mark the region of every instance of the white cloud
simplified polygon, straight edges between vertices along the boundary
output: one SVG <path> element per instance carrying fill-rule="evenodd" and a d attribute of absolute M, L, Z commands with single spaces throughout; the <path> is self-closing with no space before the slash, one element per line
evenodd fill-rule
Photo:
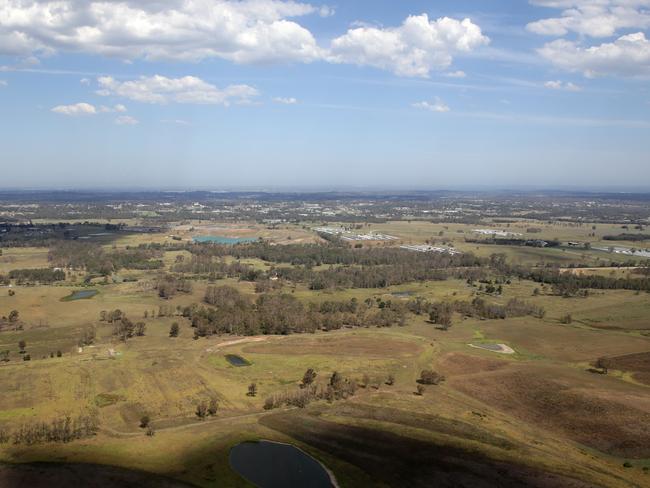
<path fill-rule="evenodd" d="M 272 99 L 275 102 L 281 104 L 291 105 L 299 103 L 297 99 L 292 97 L 276 97 Z"/>
<path fill-rule="evenodd" d="M 127 112 L 127 108 L 123 105 L 122 104 L 118 104 L 112 107 L 105 106 L 103 105 L 99 107 L 98 111 L 101 113 L 122 113 Z"/>
<path fill-rule="evenodd" d="M 139 121 L 133 117 L 126 115 L 122 116 L 118 116 L 115 120 L 116 125 L 136 125 L 140 122 Z"/>
<path fill-rule="evenodd" d="M 163 119 L 159 122 L 167 124 L 172 124 L 184 126 L 188 126 L 191 125 L 190 122 L 180 119 Z"/>
<path fill-rule="evenodd" d="M 561 37 L 573 32 L 592 37 L 609 37 L 614 35 L 622 29 L 644 29 L 650 27 L 650 0 L 531 0 L 532 4 L 551 8 L 562 9 L 560 16 L 542 19 L 528 24 L 527 29 L 532 32 L 542 35 Z"/>
<path fill-rule="evenodd" d="M 129 60 L 141 58 L 197 61 L 208 58 L 221 58 L 240 63 L 283 61 L 310 62 L 322 56 L 312 33 L 291 19 L 311 14 L 329 15 L 332 10 L 294 1 L 272 0 L 160 0 L 145 2 L 138 0 L 1 0 L 0 5 L 0 54 L 11 55 L 49 54 L 64 51 L 98 54 Z"/>
<path fill-rule="evenodd" d="M 576 42 L 560 39 L 546 44 L 538 50 L 540 55 L 558 67 L 568 71 L 581 72 L 586 76 L 591 77 L 603 75 L 630 76 L 650 76 L 650 42 L 642 32 L 621 36 L 614 41 L 590 47 L 583 47 Z"/>
<path fill-rule="evenodd" d="M 450 112 L 450 107 L 443 102 L 440 98 L 436 97 L 435 102 L 433 103 L 427 101 L 423 101 L 412 104 L 414 108 L 422 109 L 434 112 L 441 113 Z"/>
<path fill-rule="evenodd" d="M 466 73 L 464 71 L 460 70 L 456 71 L 444 73 L 446 74 L 444 76 L 451 78 L 464 78 L 466 77 Z"/>
<path fill-rule="evenodd" d="M 61 105 L 53 107 L 50 111 L 60 114 L 70 116 L 89 115 L 93 115 L 97 113 L 97 109 L 93 105 L 83 102 L 70 105 Z"/>
<path fill-rule="evenodd" d="M 329 17 L 335 15 L 335 8 L 325 5 L 324 5 L 319 8 L 319 15 L 324 18 Z"/>
<path fill-rule="evenodd" d="M 247 85 L 231 85 L 221 89 L 214 86 L 197 77 L 187 76 L 180 78 L 169 78 L 158 75 L 148 77 L 141 77 L 135 80 L 120 82 L 111 77 L 102 77 L 98 78 L 100 89 L 97 93 L 103 96 L 114 95 L 140 102 L 163 104 L 171 102 L 193 104 L 209 104 L 228 105 L 232 103 L 241 104 L 249 103 L 260 94 L 255 88 Z"/>
<path fill-rule="evenodd" d="M 410 16 L 398 27 L 385 28 L 364 26 L 353 28 L 343 35 L 332 40 L 328 61 L 336 63 L 349 63 L 364 66 L 370 66 L 391 71 L 400 76 L 410 76 L 427 77 L 433 69 L 445 69 L 451 65 L 454 54 L 471 51 L 489 43 L 489 39 L 483 35 L 479 26 L 473 23 L 470 19 L 458 20 L 446 17 L 430 20 L 426 13 L 418 16 Z"/>
<path fill-rule="evenodd" d="M 81 78 L 79 83 L 85 86 L 89 86 L 90 84 L 90 79 L 88 78 Z"/>
<path fill-rule="evenodd" d="M 552 80 L 544 83 L 544 87 L 554 90 L 559 90 L 570 91 L 574 92 L 581 91 L 581 87 L 571 82 L 563 82 L 559 80 Z"/>
<path fill-rule="evenodd" d="M 4 87 L 8 86 L 8 82 L 4 80 L 0 80 L 0 87 Z"/>

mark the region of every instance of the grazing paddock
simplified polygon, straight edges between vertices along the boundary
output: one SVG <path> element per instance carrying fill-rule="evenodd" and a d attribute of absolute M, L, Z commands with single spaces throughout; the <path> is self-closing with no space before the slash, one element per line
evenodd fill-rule
<path fill-rule="evenodd" d="M 638 458 L 650 458 L 650 405 L 645 388 L 622 383 L 613 385 L 613 380 L 603 387 L 601 378 L 586 372 L 571 371 L 549 366 L 542 369 L 528 365 L 480 374 L 474 374 L 466 377 L 460 376 L 450 379 L 451 386 L 466 394 L 525 422 L 542 426 L 583 444 L 615 456 Z M 628 395 L 627 399 L 621 398 L 621 394 Z"/>

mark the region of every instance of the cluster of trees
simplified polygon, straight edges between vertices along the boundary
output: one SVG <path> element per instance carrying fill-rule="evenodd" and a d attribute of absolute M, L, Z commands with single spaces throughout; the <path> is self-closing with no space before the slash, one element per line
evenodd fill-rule
<path fill-rule="evenodd" d="M 21 269 L 11 270 L 9 273 L 8 278 L 16 281 L 18 285 L 35 283 L 48 284 L 58 281 L 62 281 L 65 280 L 66 276 L 65 272 L 59 269 L 43 268 L 38 269 Z"/>
<path fill-rule="evenodd" d="M 217 398 L 213 397 L 208 400 L 203 400 L 198 403 L 196 407 L 195 413 L 198 418 L 202 420 L 209 416 L 216 416 L 218 409 L 218 402 Z"/>
<path fill-rule="evenodd" d="M 314 384 L 316 373 L 311 369 L 305 373 L 299 389 L 295 390 L 288 390 L 284 392 L 275 394 L 265 399 L 264 409 L 268 410 L 285 406 L 293 406 L 301 408 L 305 408 L 310 402 L 323 399 L 329 402 L 348 398 L 354 395 L 357 389 L 357 382 L 335 371 L 330 377 L 327 383 L 318 385 Z"/>
<path fill-rule="evenodd" d="M 535 269 L 524 272 L 521 277 L 532 280 L 536 282 L 552 285 L 555 293 L 561 296 L 575 296 L 579 294 L 580 290 L 589 289 L 599 289 L 603 290 L 612 289 L 620 289 L 650 292 L 650 276 L 645 276 L 640 278 L 624 277 L 616 277 L 596 275 L 578 275 L 570 273 L 563 273 L 558 270 L 540 269 Z"/>
<path fill-rule="evenodd" d="M 91 326 L 84 329 L 79 339 L 78 343 L 80 347 L 91 345 L 95 342 L 96 338 L 96 328 Z"/>
<path fill-rule="evenodd" d="M 164 265 L 162 258 L 162 251 L 144 246 L 133 248 L 128 247 L 122 250 L 112 250 L 108 253 L 98 244 L 74 241 L 58 241 L 49 249 L 48 258 L 55 266 L 64 268 L 83 269 L 92 274 L 107 276 L 122 268 L 148 270 L 161 269 Z"/>
<path fill-rule="evenodd" d="M 163 274 L 157 279 L 155 287 L 160 297 L 168 299 L 172 297 L 178 292 L 189 293 L 192 291 L 192 284 L 190 280 L 182 278 L 178 278 L 170 274 Z"/>
<path fill-rule="evenodd" d="M 488 238 L 486 239 L 466 239 L 466 243 L 473 243 L 493 245 L 521 246 L 532 247 L 559 247 L 561 243 L 558 239 L 551 240 L 529 239 L 505 238 Z"/>
<path fill-rule="evenodd" d="M 125 313 L 118 309 L 110 311 L 100 311 L 100 321 L 113 324 L 113 336 L 125 341 L 135 336 L 145 336 L 146 326 L 145 322 L 141 321 L 135 323 L 128 318 Z"/>
<path fill-rule="evenodd" d="M 604 240 L 617 241 L 643 241 L 650 240 L 650 234 L 642 234 L 626 233 L 622 233 L 617 235 L 607 235 L 603 237 Z"/>
<path fill-rule="evenodd" d="M 533 316 L 537 318 L 544 318 L 545 310 L 541 307 L 516 298 L 511 299 L 504 305 L 488 302 L 479 296 L 470 301 L 459 300 L 455 301 L 431 302 L 420 297 L 418 297 L 409 301 L 406 305 L 409 311 L 417 315 L 428 315 L 431 322 L 446 330 L 452 325 L 453 314 L 457 313 L 467 317 L 474 317 L 484 319 L 505 319 L 510 317 Z"/>
<path fill-rule="evenodd" d="M 345 302 L 326 301 L 319 304 L 315 303 L 304 304 L 292 295 L 263 293 L 254 302 L 233 287 L 225 286 L 207 287 L 204 301 L 212 307 L 194 306 L 185 308 L 182 312 L 185 317 L 189 318 L 194 328 L 196 337 L 218 334 L 239 334 L 244 335 L 267 334 L 286 334 L 338 329 L 347 326 L 384 326 L 403 325 L 408 311 L 406 305 L 401 302 L 379 302 L 369 299 L 360 304 L 355 298 Z"/>
<path fill-rule="evenodd" d="M 470 253 L 455 255 L 435 253 L 416 253 L 397 248 L 352 249 L 347 246 L 333 243 L 325 245 L 309 244 L 273 246 L 263 241 L 239 246 L 228 246 L 216 244 L 191 246 L 187 248 L 193 255 L 188 261 L 181 256 L 171 270 L 178 273 L 189 273 L 213 280 L 229 277 L 237 277 L 242 280 L 256 282 L 258 291 L 263 292 L 273 287 L 268 278 L 280 279 L 308 284 L 311 289 L 318 290 L 335 287 L 356 288 L 380 288 L 413 281 L 444 280 L 451 276 L 455 277 L 478 279 L 486 274 L 480 267 L 489 263 L 486 259 L 476 257 Z M 227 263 L 222 259 L 227 256 L 238 258 L 256 258 L 283 265 L 265 271 L 237 262 Z M 332 265 L 329 269 L 317 271 L 312 268 L 324 264 Z"/>
<path fill-rule="evenodd" d="M 20 313 L 16 310 L 11 310 L 8 316 L 4 316 L 0 317 L 0 330 L 3 330 L 7 328 L 15 330 L 22 330 L 23 326 L 19 318 Z"/>
<path fill-rule="evenodd" d="M 176 273 L 191 274 L 197 276 L 204 277 L 212 281 L 225 278 L 233 278 L 247 275 L 253 270 L 251 266 L 235 261 L 227 264 L 223 259 L 217 258 L 209 254 L 193 254 L 189 260 L 180 255 L 178 257 L 176 263 L 172 266 L 171 270 Z"/>
<path fill-rule="evenodd" d="M 39 422 L 21 425 L 18 429 L 11 433 L 5 431 L 0 433 L 0 442 L 4 441 L 5 443 L 10 440 L 15 444 L 21 444 L 30 445 L 55 442 L 61 442 L 66 443 L 77 439 L 81 439 L 93 436 L 98 432 L 99 424 L 97 417 L 93 415 L 82 415 L 77 417 L 66 416 L 62 418 L 55 419 L 49 422 Z"/>

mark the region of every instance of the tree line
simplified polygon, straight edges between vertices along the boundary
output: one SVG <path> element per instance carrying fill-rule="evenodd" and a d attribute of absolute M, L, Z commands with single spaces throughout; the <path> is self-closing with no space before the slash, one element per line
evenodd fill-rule
<path fill-rule="evenodd" d="M 81 415 L 77 417 L 68 416 L 51 420 L 50 422 L 39 422 L 27 423 L 22 425 L 12 432 L 2 429 L 0 432 L 0 443 L 6 443 L 11 441 L 14 444 L 30 445 L 57 442 L 66 443 L 75 440 L 94 436 L 97 432 L 99 428 L 99 421 L 95 415 Z"/>
<path fill-rule="evenodd" d="M 43 268 L 38 268 L 36 269 L 21 269 L 11 270 L 9 273 L 8 278 L 16 281 L 16 283 L 20 285 L 30 283 L 50 284 L 57 281 L 61 281 L 65 280 L 66 276 L 65 272 L 59 269 Z"/>
<path fill-rule="evenodd" d="M 56 266 L 63 268 L 82 269 L 91 274 L 106 276 L 123 268 L 129 269 L 148 270 L 161 269 L 164 265 L 162 258 L 163 254 L 161 250 L 143 246 L 135 248 L 127 247 L 126 249 L 106 251 L 98 244 L 80 242 L 76 241 L 57 241 L 48 251 L 48 260 Z"/>

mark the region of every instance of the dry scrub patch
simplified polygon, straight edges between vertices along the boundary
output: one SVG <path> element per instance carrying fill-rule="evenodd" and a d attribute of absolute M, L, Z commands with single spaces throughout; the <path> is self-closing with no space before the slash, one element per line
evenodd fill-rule
<path fill-rule="evenodd" d="M 447 375 L 458 375 L 473 374 L 488 371 L 494 371 L 506 367 L 509 363 L 505 361 L 494 359 L 483 358 L 455 352 L 445 354 L 439 361 L 438 365 L 442 372 Z"/>
<path fill-rule="evenodd" d="M 450 384 L 460 391 L 522 420 L 563 434 L 571 439 L 612 455 L 635 458 L 645 458 L 650 456 L 650 412 L 635 407 L 627 401 L 619 400 L 619 393 L 613 391 L 609 395 L 591 388 L 585 388 L 585 382 L 580 383 L 557 379 L 553 379 L 554 369 L 536 370 L 531 367 L 523 367 L 516 371 L 510 369 L 466 378 L 458 377 L 450 379 Z M 580 388 L 572 386 L 579 383 Z"/>

